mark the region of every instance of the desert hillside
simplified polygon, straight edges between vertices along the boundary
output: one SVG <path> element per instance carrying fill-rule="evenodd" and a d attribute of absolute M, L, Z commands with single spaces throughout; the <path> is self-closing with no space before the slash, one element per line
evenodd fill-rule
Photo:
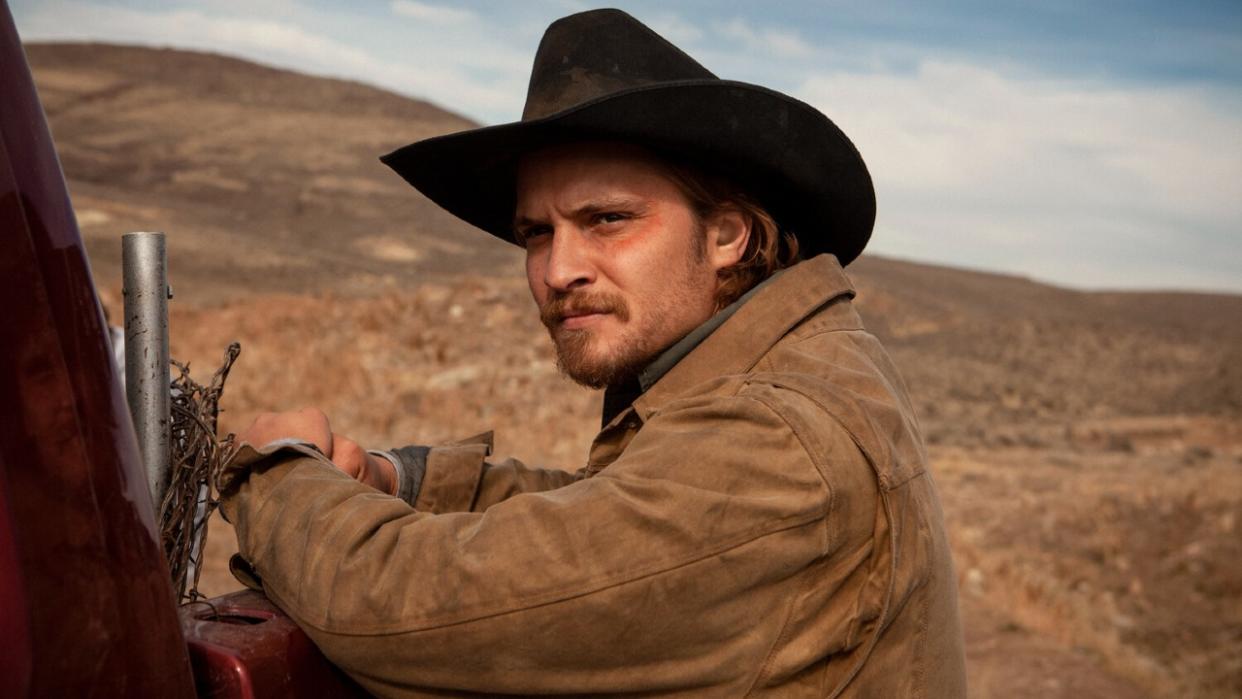
<path fill-rule="evenodd" d="M 88 44 L 28 45 L 28 56 L 70 186 L 78 217 L 98 277 L 116 277 L 120 258 L 119 235 L 130 230 L 157 229 L 169 234 L 171 270 L 198 302 L 257 292 L 370 291 L 468 267 L 512 264 L 512 252 L 471 242 L 466 226 L 421 198 L 376 158 L 413 140 L 474 126 L 471 122 L 434 106 L 354 83 L 304 76 L 216 55 Z"/>
<path fill-rule="evenodd" d="M 224 428 L 238 430 L 257 412 L 316 404 L 330 415 L 337 430 L 372 446 L 451 439 L 495 427 L 500 450 L 537 462 L 576 468 L 598 424 L 599 397 L 561 379 L 525 288 L 518 252 L 440 212 L 379 163 L 376 156 L 418 138 L 470 127 L 470 122 L 435 106 L 357 84 L 300 75 L 209 54 L 97 45 L 33 45 L 28 50 L 102 296 L 118 311 L 120 233 L 155 228 L 168 231 L 173 285 L 173 354 L 207 374 L 229 341 L 240 340 L 244 350 L 224 395 Z M 866 256 L 850 267 L 864 320 L 892 352 L 915 397 L 944 501 L 959 571 L 972 694 L 979 697 L 1225 697 L 1242 695 L 1242 307 L 1242 296 L 1171 293 L 1086 293 L 1012 277 Z M 224 525 L 212 537 L 204 590 L 218 593 L 234 586 L 221 564 L 234 545 Z"/>

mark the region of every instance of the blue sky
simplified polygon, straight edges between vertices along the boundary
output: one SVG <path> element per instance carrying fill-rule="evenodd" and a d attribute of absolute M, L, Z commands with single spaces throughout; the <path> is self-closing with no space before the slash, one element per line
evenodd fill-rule
<path fill-rule="evenodd" d="M 758 83 L 786 92 L 819 107 L 851 136 L 869 164 L 878 188 L 879 214 L 871 251 L 897 257 L 1020 274 L 1072 287 L 1205 289 L 1242 292 L 1242 2 L 1041 2 L 755 3 L 664 0 L 616 3 L 672 40 L 722 77 Z M 417 0 L 162 0 L 9 0 L 23 39 L 98 40 L 212 50 L 307 72 L 355 79 L 426 99 L 485 123 L 509 122 L 519 116 L 533 52 L 548 21 L 591 6 L 574 0 L 448 3 Z"/>

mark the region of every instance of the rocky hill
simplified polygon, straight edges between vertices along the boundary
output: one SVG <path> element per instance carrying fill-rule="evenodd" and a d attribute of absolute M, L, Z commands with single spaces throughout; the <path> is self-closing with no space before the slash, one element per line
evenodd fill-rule
<path fill-rule="evenodd" d="M 181 287 L 195 290 L 194 300 L 208 301 L 252 292 L 300 292 L 318 289 L 368 291 L 472 267 L 514 263 L 512 251 L 490 244 L 417 194 L 376 158 L 413 140 L 474 126 L 468 120 L 429 104 L 355 83 L 311 77 L 212 54 L 92 44 L 34 44 L 27 51 L 97 276 L 103 281 L 118 278 L 121 234 L 132 230 L 162 230 L 168 232 L 171 270 Z"/>

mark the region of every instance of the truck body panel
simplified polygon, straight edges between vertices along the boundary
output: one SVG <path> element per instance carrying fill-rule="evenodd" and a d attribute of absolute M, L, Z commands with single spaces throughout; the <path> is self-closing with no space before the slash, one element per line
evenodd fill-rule
<path fill-rule="evenodd" d="M 298 627 L 259 593 L 244 592 L 180 608 L 158 540 L 155 512 L 105 322 L 57 156 L 7 3 L 0 0 L 0 696 L 193 697 L 316 696 L 361 694 L 343 673 L 328 663 Z"/>

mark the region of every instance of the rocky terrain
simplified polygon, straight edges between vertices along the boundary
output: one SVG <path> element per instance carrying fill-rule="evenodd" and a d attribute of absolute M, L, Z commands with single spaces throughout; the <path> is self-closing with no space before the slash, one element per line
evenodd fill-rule
<path fill-rule="evenodd" d="M 368 293 L 434 274 L 454 273 L 474 264 L 499 264 L 513 257 L 461 239 L 468 228 L 419 196 L 377 160 L 378 156 L 419 138 L 471 126 L 471 122 L 436 107 L 357 84 L 298 75 L 224 57 L 165 50 L 74 44 L 28 46 L 28 57 L 50 123 L 92 261 L 101 280 L 116 275 L 120 261 L 119 234 L 138 229 L 159 229 L 170 234 L 171 272 L 201 300 L 249 294 L 327 288 Z"/>
<path fill-rule="evenodd" d="M 411 140 L 472 125 L 438 107 L 352 83 L 309 77 L 207 54 L 93 45 L 34 45 L 28 53 L 58 147 L 102 297 L 119 311 L 119 234 L 132 230 L 167 230 L 173 283 L 173 353 L 207 375 L 231 339 L 244 347 L 225 394 L 224 429 L 239 430 L 259 411 L 315 405 L 329 413 L 337 430 L 373 446 L 440 441 L 495 428 L 500 452 L 574 469 L 598 425 L 599 397 L 560 378 L 525 287 L 517 252 L 439 212 L 374 158 Z M 1025 279 L 866 256 L 850 267 L 864 321 L 888 346 L 911 387 L 928 441 L 956 553 L 973 697 L 1242 697 L 1242 300 L 1239 296 L 1172 293 L 1087 293 L 1042 285 Z M 234 544 L 225 524 L 214 524 L 203 588 L 214 594 L 236 587 L 222 565 Z"/>

